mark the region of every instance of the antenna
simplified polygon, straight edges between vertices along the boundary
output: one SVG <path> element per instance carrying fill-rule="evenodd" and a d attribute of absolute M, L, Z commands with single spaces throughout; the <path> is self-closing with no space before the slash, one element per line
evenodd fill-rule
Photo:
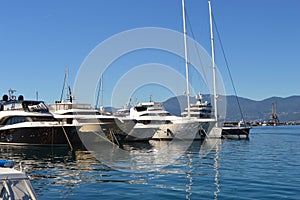
<path fill-rule="evenodd" d="M 16 96 L 13 94 L 17 91 L 10 88 L 8 91 L 9 93 L 9 100 L 16 100 Z"/>

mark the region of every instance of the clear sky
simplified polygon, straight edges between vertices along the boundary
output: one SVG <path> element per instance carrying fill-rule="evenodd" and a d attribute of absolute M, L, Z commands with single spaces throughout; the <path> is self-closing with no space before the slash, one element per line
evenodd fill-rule
<path fill-rule="evenodd" d="M 37 90 L 40 98 L 50 104 L 60 98 L 66 65 L 69 67 L 70 85 L 74 83 L 77 71 L 85 58 L 98 44 L 115 34 L 131 29 L 145 27 L 162 27 L 182 32 L 182 25 L 181 0 L 91 0 L 87 1 L 79 0 L 12 1 L 0 0 L 0 90 L 1 96 L 11 87 L 27 98 L 34 99 Z M 222 40 L 237 91 L 239 96 L 259 100 L 273 96 L 287 97 L 293 95 L 300 95 L 300 6 L 300 0 L 212 0 L 214 15 Z M 186 0 L 186 8 L 188 16 L 188 34 L 193 36 L 210 53 L 208 6 L 207 0 Z M 224 80 L 227 93 L 233 94 L 232 89 L 220 50 L 216 50 L 216 61 Z M 169 94 L 152 94 L 158 90 L 154 89 L 148 93 L 154 96 L 157 101 L 165 101 Z M 109 80 L 114 77 L 105 77 L 104 94 L 109 90 Z M 220 49 L 217 43 L 215 48 Z M 129 59 L 124 63 L 129 63 Z"/>

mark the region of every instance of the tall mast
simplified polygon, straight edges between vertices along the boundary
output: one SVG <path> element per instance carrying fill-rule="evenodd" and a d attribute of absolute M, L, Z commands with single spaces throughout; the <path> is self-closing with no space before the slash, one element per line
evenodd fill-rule
<path fill-rule="evenodd" d="M 100 104 L 100 107 L 104 106 L 103 105 L 103 73 L 101 76 L 100 85 L 101 83 L 100 87 L 101 97 L 100 102 L 101 100 Z"/>
<path fill-rule="evenodd" d="M 185 7 L 184 0 L 182 0 L 182 7 L 183 21 L 183 25 L 184 41 L 185 58 L 185 62 L 186 78 L 186 92 L 187 100 L 188 108 L 187 106 L 188 111 L 188 115 L 186 116 L 190 117 L 190 97 L 189 80 L 189 74 L 188 61 L 188 57 L 187 40 L 186 24 L 186 20 Z"/>
<path fill-rule="evenodd" d="M 102 74 L 98 82 L 97 92 L 97 96 L 96 101 L 95 108 L 98 108 L 98 103 L 100 104 L 99 107 L 100 109 L 103 105 L 103 74 Z M 99 95 L 100 97 L 100 102 L 99 99 Z"/>
<path fill-rule="evenodd" d="M 68 67 L 66 67 L 66 77 L 65 81 L 66 93 L 66 100 L 69 100 L 69 92 L 68 79 L 68 74 L 69 70 L 68 72 Z"/>
<path fill-rule="evenodd" d="M 214 42 L 213 25 L 212 9 L 211 5 L 211 1 L 209 0 L 208 1 L 209 8 L 210 22 L 210 28 L 211 46 L 211 54 L 212 58 L 213 76 L 213 81 L 214 99 L 214 115 L 216 122 L 218 118 L 217 97 L 218 99 L 217 95 L 216 80 L 216 72 L 215 57 Z"/>

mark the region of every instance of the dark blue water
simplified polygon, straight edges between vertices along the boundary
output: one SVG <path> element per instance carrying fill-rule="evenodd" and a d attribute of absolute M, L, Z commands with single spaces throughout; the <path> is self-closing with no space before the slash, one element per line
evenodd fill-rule
<path fill-rule="evenodd" d="M 88 152 L 84 151 L 69 152 L 68 148 L 37 148 L 0 146 L 1 158 L 7 158 L 16 160 L 16 162 L 23 161 L 23 165 L 31 177 L 31 181 L 39 199 L 300 199 L 300 126 L 284 126 L 280 127 L 255 127 L 250 131 L 250 140 L 222 140 L 210 151 L 203 152 L 200 142 L 193 143 L 189 149 L 174 162 L 161 168 L 153 168 L 153 171 L 133 169 L 124 171 L 105 165 Z M 142 159 L 146 160 L 151 157 L 158 147 L 157 144 L 128 144 L 126 149 L 133 155 L 143 155 Z M 170 157 L 177 148 L 180 152 L 180 146 L 170 149 Z M 149 168 L 153 167 L 145 161 Z M 159 146 L 166 145 L 160 142 Z"/>

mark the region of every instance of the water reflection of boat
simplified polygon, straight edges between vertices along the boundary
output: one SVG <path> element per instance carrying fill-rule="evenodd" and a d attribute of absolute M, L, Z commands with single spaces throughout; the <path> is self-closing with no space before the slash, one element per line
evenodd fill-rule
<path fill-rule="evenodd" d="M 68 145 L 71 141 L 75 133 L 68 129 L 68 127 L 63 127 L 53 116 L 49 111 L 47 107 L 43 101 L 25 100 L 21 94 L 18 98 L 18 100 L 14 94 L 15 90 L 9 89 L 9 96 L 4 94 L 2 101 L 0 101 L 0 143 L 4 144 L 27 145 Z"/>

